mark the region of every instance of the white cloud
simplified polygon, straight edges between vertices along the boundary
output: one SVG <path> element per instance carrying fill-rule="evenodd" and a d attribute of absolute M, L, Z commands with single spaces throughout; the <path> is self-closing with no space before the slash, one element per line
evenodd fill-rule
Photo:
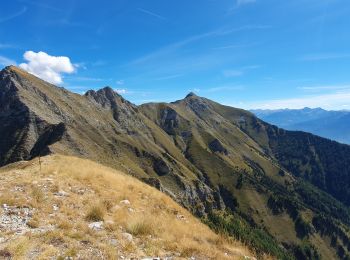
<path fill-rule="evenodd" d="M 189 89 L 188 92 L 191 92 L 198 93 L 202 90 L 199 88 L 191 88 L 193 89 Z"/>
<path fill-rule="evenodd" d="M 330 94 L 312 95 L 295 98 L 279 99 L 259 101 L 258 102 L 240 103 L 240 107 L 247 109 L 278 109 L 285 108 L 296 109 L 300 109 L 305 107 L 309 107 L 314 108 L 321 107 L 325 109 L 338 110 L 350 107 L 350 89 L 345 91 L 340 91 Z"/>
<path fill-rule="evenodd" d="M 68 57 L 60 56 L 51 56 L 46 53 L 41 51 L 37 53 L 30 51 L 26 51 L 24 54 L 24 59 L 29 63 L 24 63 L 20 64 L 21 68 L 53 84 L 60 84 L 63 82 L 62 78 L 62 74 L 65 73 L 70 74 L 74 72 L 75 68 Z"/>
<path fill-rule="evenodd" d="M 0 23 L 6 22 L 22 15 L 25 13 L 26 13 L 27 9 L 27 7 L 21 7 L 23 8 L 15 13 L 9 14 L 9 15 L 4 17 L 0 17 Z"/>
<path fill-rule="evenodd" d="M 138 8 L 138 12 L 139 11 L 146 14 L 162 20 L 166 20 L 166 18 L 160 15 L 148 10 L 142 8 Z"/>
<path fill-rule="evenodd" d="M 241 70 L 225 70 L 224 72 L 223 70 L 223 75 L 226 77 L 236 77 L 241 76 L 245 73 Z"/>
<path fill-rule="evenodd" d="M 228 70 L 224 70 L 223 73 L 224 76 L 227 77 L 236 77 L 241 76 L 248 70 L 252 70 L 260 68 L 260 65 L 248 65 L 250 66 L 245 66 L 239 69 Z"/>
<path fill-rule="evenodd" d="M 151 63 L 158 64 L 158 60 L 164 61 L 170 59 L 169 57 L 172 53 L 178 56 L 177 51 L 186 46 L 205 39 L 212 37 L 217 37 L 229 35 L 234 33 L 238 33 L 244 31 L 259 30 L 263 30 L 271 28 L 271 26 L 258 24 L 256 25 L 251 25 L 247 24 L 249 25 L 244 25 L 239 27 L 235 27 L 227 29 L 222 28 L 201 34 L 194 35 L 181 41 L 165 46 L 157 50 L 136 59 L 128 63 L 127 65 L 132 66 Z"/>
<path fill-rule="evenodd" d="M 310 54 L 302 56 L 299 60 L 304 61 L 319 61 L 326 60 L 339 59 L 343 59 L 350 58 L 350 54 L 348 53 L 318 53 L 314 54 Z"/>
<path fill-rule="evenodd" d="M 15 48 L 15 46 L 11 44 L 8 44 L 0 43 L 0 49 L 10 49 Z"/>
<path fill-rule="evenodd" d="M 315 86 L 299 87 L 298 89 L 305 91 L 312 92 L 330 91 L 341 90 L 350 90 L 350 86 L 349 84 L 347 85 L 333 85 L 319 86 Z"/>
<path fill-rule="evenodd" d="M 182 74 L 173 74 L 175 75 L 170 75 L 156 78 L 155 80 L 159 81 L 163 80 L 167 80 L 181 77 L 184 75 Z"/>
<path fill-rule="evenodd" d="M 73 77 L 71 78 L 70 79 L 70 80 L 75 81 L 86 81 L 95 82 L 99 82 L 104 81 L 109 79 L 98 78 L 90 77 Z"/>
<path fill-rule="evenodd" d="M 257 1 L 255 0 L 237 0 L 236 3 L 237 6 L 239 6 L 247 4 L 255 3 Z"/>
<path fill-rule="evenodd" d="M 209 92 L 224 92 L 236 90 L 243 90 L 244 88 L 244 86 L 219 86 L 221 87 L 216 87 L 210 88 L 204 91 Z"/>
<path fill-rule="evenodd" d="M 119 94 L 125 94 L 129 92 L 125 89 L 115 89 L 113 90 Z"/>
<path fill-rule="evenodd" d="M 0 56 L 0 65 L 3 66 L 16 65 L 16 61 L 13 60 L 3 56 Z"/>
<path fill-rule="evenodd" d="M 124 83 L 124 80 L 117 80 L 116 83 L 118 85 L 124 85 L 125 81 Z"/>

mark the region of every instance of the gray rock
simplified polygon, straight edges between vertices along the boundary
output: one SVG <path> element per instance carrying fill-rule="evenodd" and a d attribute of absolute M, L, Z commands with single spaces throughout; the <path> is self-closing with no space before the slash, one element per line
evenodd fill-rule
<path fill-rule="evenodd" d="M 124 200 L 120 201 L 120 204 L 129 205 L 131 204 L 129 200 L 125 199 L 127 200 Z"/>
<path fill-rule="evenodd" d="M 54 195 L 60 197 L 65 197 L 70 195 L 66 192 L 62 190 L 61 190 L 58 192 L 54 193 Z"/>
<path fill-rule="evenodd" d="M 27 223 L 31 220 L 33 213 L 34 210 L 27 207 L 8 206 L 7 204 L 3 204 L 3 208 L 4 212 L 0 215 L 0 230 L 3 231 L 8 231 L 15 232 L 18 234 L 23 234 L 30 230 L 30 229 L 27 225 Z"/>
<path fill-rule="evenodd" d="M 103 230 L 103 223 L 104 225 L 103 221 L 99 221 L 101 222 L 93 222 L 88 225 L 89 228 L 96 231 L 100 231 Z"/>
<path fill-rule="evenodd" d="M 118 244 L 118 240 L 116 239 L 112 239 L 109 241 L 110 245 L 115 246 L 119 245 Z"/>
<path fill-rule="evenodd" d="M 125 233 L 127 232 L 123 233 L 122 234 L 123 239 L 128 240 L 126 241 L 132 242 L 133 240 L 133 236 L 129 233 Z"/>

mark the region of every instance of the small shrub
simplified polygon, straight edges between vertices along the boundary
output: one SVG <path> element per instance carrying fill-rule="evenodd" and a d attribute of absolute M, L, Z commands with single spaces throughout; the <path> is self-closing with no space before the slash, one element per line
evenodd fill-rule
<path fill-rule="evenodd" d="M 150 221 L 142 220 L 138 220 L 140 221 L 132 221 L 128 224 L 126 229 L 127 231 L 128 232 L 136 236 L 138 235 L 140 236 L 149 235 L 154 233 L 154 227 Z"/>
<path fill-rule="evenodd" d="M 0 258 L 3 259 L 1 258 L 7 259 L 9 258 L 10 259 L 12 258 L 12 254 L 6 249 L 2 249 L 4 250 L 0 250 Z"/>
<path fill-rule="evenodd" d="M 71 249 L 67 250 L 66 254 L 65 252 L 66 258 L 64 259 L 67 259 L 67 257 L 73 257 L 77 256 L 78 251 L 77 250 L 76 248 L 69 248 Z"/>
<path fill-rule="evenodd" d="M 32 189 L 32 193 L 31 194 L 34 200 L 38 203 L 42 202 L 44 198 L 44 194 L 40 188 L 36 186 L 35 185 Z"/>
<path fill-rule="evenodd" d="M 58 193 L 60 189 L 58 184 L 54 184 L 51 188 L 52 189 L 50 189 L 52 193 Z"/>
<path fill-rule="evenodd" d="M 109 211 L 111 210 L 114 204 L 113 205 L 113 200 L 109 199 L 105 199 L 103 202 L 103 204 L 106 210 Z"/>
<path fill-rule="evenodd" d="M 89 221 L 103 221 L 104 219 L 104 212 L 102 208 L 100 206 L 96 205 L 90 208 L 86 216 L 86 220 Z"/>
<path fill-rule="evenodd" d="M 196 248 L 194 247 L 184 247 L 186 248 L 182 249 L 181 253 L 181 257 L 192 258 L 192 256 L 197 254 L 201 252 Z"/>
<path fill-rule="evenodd" d="M 71 223 L 67 220 L 61 220 L 60 222 L 59 220 L 58 227 L 59 228 L 65 230 L 67 230 L 71 228 L 72 227 Z"/>
<path fill-rule="evenodd" d="M 21 237 L 17 239 L 12 241 L 7 247 L 6 250 L 8 250 L 15 260 L 16 259 L 23 259 L 23 257 L 26 253 L 28 251 L 29 245 L 29 238 L 27 237 Z"/>
<path fill-rule="evenodd" d="M 36 228 L 40 227 L 39 226 L 39 221 L 36 219 L 35 218 L 31 219 L 31 220 L 27 222 L 27 226 L 33 229 Z"/>

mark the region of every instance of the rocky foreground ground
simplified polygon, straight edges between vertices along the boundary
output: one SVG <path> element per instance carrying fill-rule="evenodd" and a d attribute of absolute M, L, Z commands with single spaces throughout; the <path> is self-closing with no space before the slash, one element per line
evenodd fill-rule
<path fill-rule="evenodd" d="M 217 235 L 186 211 L 162 193 L 124 174 L 86 160 L 55 155 L 42 158 L 40 165 L 38 159 L 16 163 L 0 169 L 0 259 L 253 259 L 251 252 L 238 243 Z"/>

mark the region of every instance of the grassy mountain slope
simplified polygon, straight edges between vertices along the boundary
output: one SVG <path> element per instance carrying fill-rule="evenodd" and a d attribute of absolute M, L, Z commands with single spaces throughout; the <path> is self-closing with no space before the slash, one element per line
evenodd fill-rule
<path fill-rule="evenodd" d="M 241 259 L 245 256 L 252 256 L 248 249 L 236 242 L 227 240 L 215 234 L 206 226 L 164 194 L 125 174 L 87 160 L 56 155 L 41 158 L 41 167 L 37 158 L 31 161 L 14 163 L 0 169 L 1 182 L 0 195 L 1 208 L 0 213 L 0 258 L 12 257 L 16 259 L 55 259 L 69 256 L 84 259 L 118 259 L 123 256 L 129 258 L 156 257 L 174 257 L 178 259 L 194 257 L 201 259 Z"/>
<path fill-rule="evenodd" d="M 102 89 L 96 92 L 91 90 L 82 96 L 54 86 L 31 75 L 16 67 L 8 67 L 0 73 L 0 125 L 0 135 L 4 137 L 0 141 L 0 165 L 19 160 L 32 158 L 40 154 L 59 153 L 89 158 L 121 170 L 158 186 L 159 178 L 164 185 L 163 189 L 189 207 L 195 203 L 196 198 L 190 198 L 182 192 L 184 187 L 188 188 L 188 193 L 195 194 L 197 189 L 201 189 L 202 193 L 212 197 L 211 191 L 204 185 L 194 185 L 193 180 L 197 179 L 191 165 L 173 143 L 169 136 L 156 125 L 139 112 L 137 107 L 124 99 L 108 87 Z"/>
<path fill-rule="evenodd" d="M 346 198 L 336 193 L 338 185 L 349 176 L 348 159 L 350 155 L 349 147 L 304 133 L 285 131 L 264 123 L 249 112 L 222 105 L 191 93 L 185 99 L 170 103 L 152 103 L 137 107 L 127 101 L 107 87 L 98 91 L 89 91 L 83 96 L 75 94 L 49 84 L 15 67 L 10 67 L 0 72 L 0 134 L 7 137 L 0 139 L 0 162 L 4 165 L 10 162 L 32 158 L 40 154 L 59 153 L 92 159 L 132 175 L 168 194 L 218 232 L 237 238 L 261 255 L 268 253 L 283 259 L 316 259 L 322 256 L 327 259 L 348 257 L 350 247 L 349 230 L 350 216 Z M 319 175 L 326 180 L 323 186 L 318 184 Z M 342 192 L 347 192 L 348 184 L 344 184 Z"/>
<path fill-rule="evenodd" d="M 300 247 L 307 245 L 312 252 L 313 244 L 321 254 L 330 258 L 336 258 L 337 252 L 329 242 L 329 238 L 320 234 L 311 222 L 318 219 L 319 215 L 325 214 L 333 219 L 336 227 L 341 220 L 340 228 L 347 228 L 349 219 L 349 209 L 324 192 L 309 184 L 301 178 L 284 163 L 279 156 L 283 154 L 288 158 L 293 158 L 291 151 L 297 152 L 308 144 L 302 137 L 301 133 L 288 132 L 272 127 L 259 120 L 249 112 L 221 105 L 212 101 L 190 94 L 183 100 L 168 104 L 146 104 L 141 106 L 142 111 L 169 134 L 188 159 L 204 174 L 206 183 L 212 188 L 218 187 L 228 208 L 234 212 L 231 216 L 237 216 L 248 222 L 253 226 L 260 227 L 285 245 L 295 256 L 299 256 Z M 321 151 L 325 152 L 323 160 L 324 165 L 329 163 L 325 158 L 332 158 L 332 150 L 319 146 L 323 142 L 331 142 L 325 139 L 306 134 L 310 138 L 315 138 L 314 145 Z M 255 247 L 271 250 L 282 257 L 288 257 L 274 248 L 273 241 L 268 245 L 262 246 L 259 240 Z M 281 137 L 287 137 L 297 144 L 289 148 Z M 211 219 L 217 224 L 231 218 L 229 214 L 223 220 L 215 216 Z M 339 161 L 339 167 L 346 167 L 347 158 Z M 334 144 L 340 150 L 349 148 L 338 144 Z M 274 138 L 272 131 L 280 131 L 277 135 L 280 139 Z M 231 230 L 238 237 L 242 235 L 236 230 Z M 332 170 L 326 169 L 327 174 L 332 174 Z M 310 254 L 306 257 L 302 252 L 302 257 L 311 258 Z M 348 237 L 343 239 L 348 243 Z M 350 154 L 348 150 L 343 154 Z M 343 233 L 348 236 L 347 230 Z M 227 229 L 227 224 L 222 228 Z"/>

